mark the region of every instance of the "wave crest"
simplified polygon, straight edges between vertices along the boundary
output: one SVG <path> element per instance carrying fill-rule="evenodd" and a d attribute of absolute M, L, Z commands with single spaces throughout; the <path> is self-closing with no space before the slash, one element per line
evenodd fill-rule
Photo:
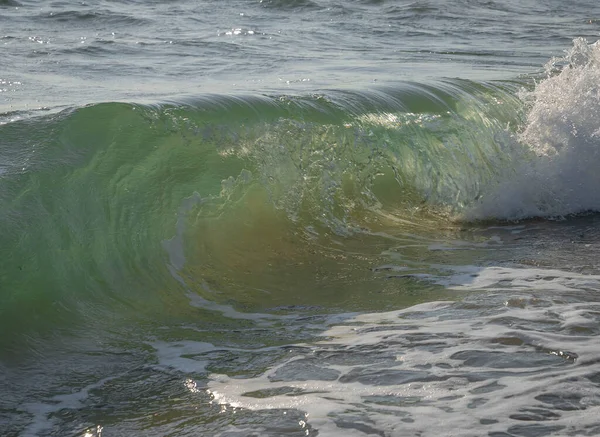
<path fill-rule="evenodd" d="M 600 111 L 600 47 L 599 43 L 589 44 L 583 39 L 576 39 L 572 48 L 561 58 L 552 59 L 547 65 L 548 77 L 537 84 L 532 91 L 522 92 L 520 96 L 527 104 L 527 118 L 517 139 L 523 144 L 520 156 L 513 157 L 514 164 L 488 190 L 487 196 L 466 215 L 470 218 L 495 218 L 518 219 L 537 216 L 548 217 L 562 217 L 567 215 L 600 210 L 600 194 L 597 189 L 600 179 L 597 169 L 600 157 L 600 123 L 597 118 Z"/>

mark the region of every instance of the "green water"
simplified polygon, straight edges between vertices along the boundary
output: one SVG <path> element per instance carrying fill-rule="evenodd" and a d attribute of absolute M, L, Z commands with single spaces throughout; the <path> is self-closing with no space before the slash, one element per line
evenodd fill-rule
<path fill-rule="evenodd" d="M 7 255 L 1 269 L 3 286 L 2 307 L 3 342 L 18 342 L 19 334 L 96 318 L 163 317 L 185 313 L 186 299 L 178 289 L 182 286 L 211 300 L 252 311 L 289 305 L 311 305 L 342 309 L 376 309 L 409 304 L 429 297 L 404 295 L 390 299 L 398 287 L 373 279 L 372 268 L 386 260 L 380 255 L 394 240 L 419 242 L 422 238 L 440 239 L 457 231 L 449 219 L 474 197 L 493 172 L 493 164 L 502 161 L 501 144 L 493 143 L 493 135 L 506 135 L 500 119 L 476 112 L 497 95 L 508 96 L 500 89 L 482 88 L 480 97 L 470 95 L 466 102 L 440 90 L 434 96 L 416 88 L 390 95 L 340 95 L 349 110 L 322 96 L 310 99 L 218 98 L 191 106 L 143 106 L 113 103 L 94 105 L 1 126 L 3 152 L 9 157 L 3 180 L 1 245 Z M 386 105 L 373 113 L 371 108 L 385 97 Z M 478 141 L 481 133 L 491 137 L 489 143 Z M 457 93 L 473 88 L 468 84 L 453 90 Z M 176 280 L 169 268 L 179 271 Z"/>

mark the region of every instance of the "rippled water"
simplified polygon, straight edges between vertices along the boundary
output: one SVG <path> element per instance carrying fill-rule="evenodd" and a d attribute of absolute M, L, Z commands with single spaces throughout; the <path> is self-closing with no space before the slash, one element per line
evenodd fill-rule
<path fill-rule="evenodd" d="M 292 0 L 68 3 L 0 0 L 0 435 L 5 436 L 418 436 L 575 436 L 600 434 L 600 391 L 598 222 L 600 71 L 599 23 L 593 2 L 372 1 L 343 2 Z"/>
<path fill-rule="evenodd" d="M 54 1 L 34 2 L 3 2 L 0 6 L 0 43 L 4 59 L 1 77 L 6 94 L 0 95 L 3 110 L 20 110 L 118 100 L 153 102 L 206 93 L 248 92 L 253 93 L 308 93 L 323 89 L 358 88 L 407 80 L 455 77 L 470 79 L 513 79 L 520 74 L 530 74 L 540 70 L 550 57 L 560 55 L 576 37 L 595 39 L 599 28 L 593 2 L 579 1 L 574 4 L 553 1 L 544 4 L 534 1 L 483 2 L 466 0 L 405 2 L 359 1 L 354 2 L 266 0 L 222 2 L 209 1 L 143 2 L 101 2 L 72 4 Z"/>

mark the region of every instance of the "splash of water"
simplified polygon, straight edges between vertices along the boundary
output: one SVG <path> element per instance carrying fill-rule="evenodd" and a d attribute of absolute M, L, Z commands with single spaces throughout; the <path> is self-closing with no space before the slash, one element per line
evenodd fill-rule
<path fill-rule="evenodd" d="M 600 179 L 597 169 L 600 158 L 600 43 L 588 44 L 585 39 L 576 39 L 573 46 L 563 57 L 552 59 L 546 66 L 548 77 L 536 85 L 533 91 L 521 93 L 521 97 L 529 107 L 526 123 L 517 138 L 525 147 L 521 156 L 515 156 L 515 165 L 503 173 L 502 177 L 489 189 L 486 196 L 464 215 L 470 219 L 493 218 L 518 219 L 537 216 L 548 217 L 561 217 L 571 214 L 600 210 L 600 193 L 597 189 Z"/>

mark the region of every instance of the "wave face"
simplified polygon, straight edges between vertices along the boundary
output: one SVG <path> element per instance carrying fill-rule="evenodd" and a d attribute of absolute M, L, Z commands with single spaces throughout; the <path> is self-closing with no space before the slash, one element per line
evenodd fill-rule
<path fill-rule="evenodd" d="M 306 97 L 278 96 L 272 97 L 206 96 L 185 103 L 144 106 L 121 103 L 96 104 L 45 116 L 6 122 L 0 128 L 2 162 L 0 183 L 2 244 L 13 256 L 1 267 L 9 292 L 1 298 L 12 304 L 34 305 L 40 312 L 60 294 L 68 306 L 87 295 L 104 300 L 107 291 L 127 289 L 132 298 L 149 286 L 172 283 L 172 273 L 164 271 L 164 256 L 175 271 L 190 265 L 213 269 L 212 276 L 219 277 L 223 271 L 252 271 L 288 255 L 298 263 L 308 260 L 315 245 L 332 243 L 338 237 L 357 243 L 370 235 L 393 228 L 402 232 L 446 226 L 477 200 L 502 169 L 513 165 L 515 144 L 507 127 L 518 125 L 521 103 L 515 95 L 516 84 L 482 84 L 455 80 L 434 85 L 407 83 L 401 87 L 366 93 L 334 92 Z M 152 275 L 129 287 L 137 272 L 148 272 Z M 193 278 L 206 277 L 206 271 L 189 273 Z M 254 263 L 246 254 L 256 252 Z M 165 277 L 149 277 L 162 271 Z"/>

